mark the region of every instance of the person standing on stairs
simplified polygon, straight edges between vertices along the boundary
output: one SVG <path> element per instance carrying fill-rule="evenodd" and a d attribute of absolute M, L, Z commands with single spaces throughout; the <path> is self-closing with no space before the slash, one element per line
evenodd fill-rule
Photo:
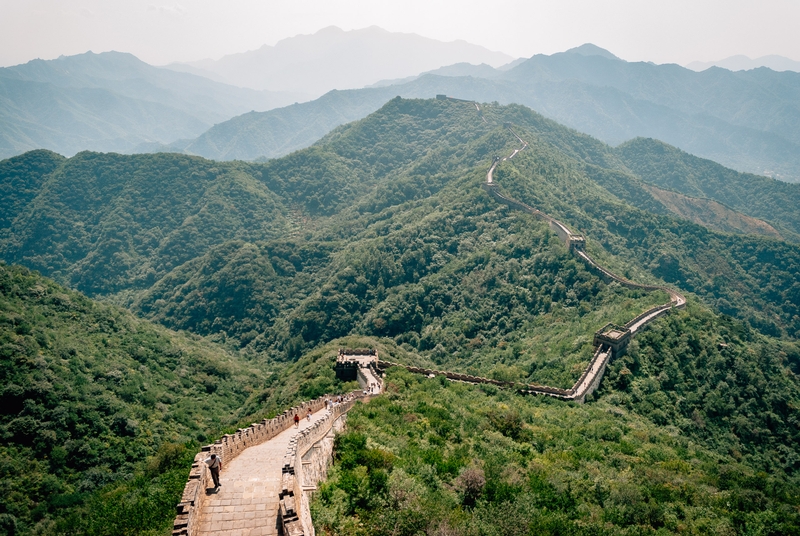
<path fill-rule="evenodd" d="M 300 418 L 298 414 L 295 414 L 294 419 L 295 426 L 296 428 L 299 427 Z"/>
<path fill-rule="evenodd" d="M 214 484 L 215 489 L 219 488 L 221 485 L 219 477 L 222 466 L 222 462 L 221 458 L 215 454 L 211 454 L 210 457 L 205 460 L 205 462 L 209 469 L 211 473 Z"/>

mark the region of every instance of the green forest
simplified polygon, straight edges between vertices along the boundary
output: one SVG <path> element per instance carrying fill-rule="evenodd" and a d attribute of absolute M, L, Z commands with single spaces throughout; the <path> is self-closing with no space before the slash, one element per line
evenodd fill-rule
<path fill-rule="evenodd" d="M 0 531 L 19 534 L 166 534 L 196 447 L 236 427 L 282 411 L 297 401 L 351 388 L 332 374 L 338 346 L 377 347 L 394 362 L 565 388 L 571 387 L 592 357 L 592 333 L 609 322 L 623 323 L 668 297 L 605 282 L 571 254 L 543 222 L 495 202 L 481 187 L 492 159 L 520 146 L 502 123 L 510 123 L 530 147 L 499 165 L 494 175 L 500 191 L 554 216 L 587 238 L 587 250 L 606 267 L 637 282 L 674 286 L 688 295 L 688 308 L 660 319 L 637 336 L 625 354 L 612 362 L 598 392 L 584 406 L 389 372 L 390 393 L 353 411 L 333 472 L 313 505 L 318 530 L 336 534 L 625 534 L 656 533 L 790 534 L 799 532 L 800 247 L 795 200 L 800 186 L 778 183 L 749 197 L 749 178 L 649 140 L 636 140 L 615 149 L 519 106 L 482 105 L 480 116 L 472 103 L 397 98 L 361 121 L 339 127 L 308 149 L 266 162 L 217 162 L 179 154 L 120 155 L 84 152 L 68 159 L 43 150 L 0 161 L 0 227 L 2 351 L 4 487 L 0 488 Z M 706 198 L 777 231 L 777 237 L 722 231 L 700 211 L 690 222 L 653 193 L 656 186 L 690 204 Z"/>

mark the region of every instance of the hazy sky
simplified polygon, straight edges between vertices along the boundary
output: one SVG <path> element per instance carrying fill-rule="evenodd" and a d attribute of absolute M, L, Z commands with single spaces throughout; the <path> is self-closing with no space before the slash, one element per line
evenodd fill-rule
<path fill-rule="evenodd" d="M 630 61 L 646 60 L 658 63 L 718 60 L 738 53 L 754 57 L 775 53 L 800 61 L 800 0 L 521 0 L 447 1 L 425 0 L 61 0 L 0 0 L 0 66 L 13 65 L 38 57 L 46 59 L 85 52 L 115 50 L 129 52 L 154 65 L 219 56 L 274 44 L 280 39 L 334 25 L 346 30 L 375 25 L 391 31 L 410 32 L 446 41 L 461 39 L 515 56 L 557 52 L 587 42 L 595 43 Z"/>

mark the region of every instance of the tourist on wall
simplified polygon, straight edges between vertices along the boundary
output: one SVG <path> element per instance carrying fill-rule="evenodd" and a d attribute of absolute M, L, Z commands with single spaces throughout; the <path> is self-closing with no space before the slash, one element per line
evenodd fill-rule
<path fill-rule="evenodd" d="M 205 462 L 209 469 L 211 473 L 214 484 L 215 489 L 219 488 L 221 485 L 219 477 L 222 466 L 222 462 L 220 457 L 215 454 L 211 454 L 210 457 L 205 460 Z"/>

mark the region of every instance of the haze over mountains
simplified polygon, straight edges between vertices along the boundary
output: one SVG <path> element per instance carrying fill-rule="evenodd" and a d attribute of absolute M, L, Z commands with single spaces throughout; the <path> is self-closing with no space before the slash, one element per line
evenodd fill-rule
<path fill-rule="evenodd" d="M 284 532 L 295 513 L 308 533 L 356 536 L 472 536 L 795 535 L 800 530 L 800 73 L 764 67 L 740 69 L 742 58 L 698 72 L 678 65 L 630 62 L 590 43 L 563 52 L 517 59 L 463 42 L 444 42 L 372 27 L 350 32 L 333 27 L 220 59 L 157 68 L 123 52 L 90 53 L 0 68 L 0 536 L 195 535 L 210 517 L 212 532 Z M 638 16 L 620 2 L 568 7 L 561 21 L 544 5 L 425 5 L 372 3 L 344 3 L 290 4 L 303 18 L 274 16 L 286 7 L 274 2 L 191 2 L 166 6 L 52 1 L 49 27 L 42 8 L 1 7 L 8 54 L 66 46 L 57 31 L 94 43 L 123 43 L 153 57 L 175 58 L 176 43 L 196 59 L 224 46 L 244 51 L 260 36 L 325 21 L 374 20 L 371 10 L 391 13 L 393 28 L 429 28 L 444 35 L 470 17 L 481 42 L 571 43 L 587 23 L 592 36 L 624 27 L 624 42 L 651 52 L 663 28 L 670 57 L 711 57 L 670 23 L 669 15 L 698 25 L 697 13 L 651 5 L 664 18 Z M 335 357 L 340 348 L 373 348 L 382 361 L 378 393 L 356 403 L 345 420 L 321 409 L 304 430 L 287 431 L 301 402 L 360 391 Z M 222 511 L 203 500 L 207 448 L 224 456 Z M 235 480 L 236 463 L 277 469 L 255 484 L 252 471 Z M 761 34 L 728 33 L 727 39 L 762 41 L 744 50 L 774 46 Z M 708 43 L 730 26 L 714 11 L 720 26 L 692 36 Z M 309 492 L 308 469 L 324 478 Z M 69 21 L 68 10 L 92 23 Z"/>
<path fill-rule="evenodd" d="M 443 42 L 413 34 L 389 32 L 375 26 L 346 32 L 332 25 L 311 35 L 300 35 L 279 41 L 275 46 L 265 45 L 256 50 L 225 56 L 218 60 L 209 59 L 166 66 L 213 77 L 234 85 L 256 89 L 299 92 L 317 97 L 333 89 L 347 89 L 364 87 L 382 79 L 406 77 L 443 66 L 463 62 L 478 64 L 483 63 L 498 67 L 513 61 L 514 57 L 463 41 Z"/>
<path fill-rule="evenodd" d="M 697 71 L 701 71 L 714 66 L 724 68 L 732 71 L 749 70 L 765 67 L 775 71 L 789 71 L 800 72 L 800 61 L 796 61 L 786 57 L 777 55 L 768 55 L 752 59 L 744 55 L 736 55 L 718 61 L 702 62 L 698 61 L 692 62 L 686 65 L 687 68 Z"/>
<path fill-rule="evenodd" d="M 314 101 L 264 113 L 247 114 L 215 126 L 193 142 L 174 145 L 168 148 L 217 159 L 242 159 L 271 158 L 307 146 L 336 126 L 365 116 L 393 96 L 426 98 L 439 93 L 483 102 L 522 103 L 553 119 L 615 145 L 639 136 L 659 139 L 701 157 L 708 158 L 738 170 L 793 181 L 800 180 L 800 73 L 763 70 L 741 72 L 713 69 L 698 73 L 676 65 L 625 62 L 604 49 L 588 44 L 563 53 L 534 56 L 505 71 L 486 65 L 453 65 L 412 79 L 379 82 L 378 87 L 333 92 Z"/>
<path fill-rule="evenodd" d="M 411 34 L 390 33 L 374 27 L 350 32 L 328 28 L 310 36 L 299 36 L 256 51 L 226 57 L 218 61 L 200 63 L 229 77 L 235 85 L 220 82 L 224 77 L 196 67 L 173 65 L 168 69 L 151 66 L 126 53 L 110 52 L 95 54 L 91 52 L 52 60 L 34 60 L 25 64 L 0 69 L 0 159 L 37 148 L 47 148 L 69 157 L 82 150 L 126 152 L 155 150 L 178 140 L 196 138 L 215 124 L 246 112 L 267 110 L 315 97 L 334 87 L 359 87 L 386 78 L 397 78 L 462 61 L 486 62 L 498 67 L 514 58 L 463 42 L 445 43 Z M 248 83 L 247 76 L 263 77 L 263 83 Z M 312 142 L 328 132 L 314 132 Z M 266 90 L 261 87 L 270 85 L 280 89 Z M 361 115 L 380 107 L 378 103 Z"/>
<path fill-rule="evenodd" d="M 298 94 L 250 90 L 227 85 L 194 75 L 151 66 L 126 53 L 110 52 L 100 54 L 88 53 L 48 61 L 34 60 L 22 65 L 0 69 L 0 157 L 6 157 L 37 148 L 47 148 L 68 156 L 82 150 L 128 152 L 143 143 L 162 142 L 195 137 L 216 123 L 250 110 L 266 110 L 297 101 Z"/>
<path fill-rule="evenodd" d="M 483 102 L 520 103 L 562 123 L 614 145 L 639 137 L 656 138 L 696 155 L 716 161 L 735 169 L 790 181 L 800 180 L 800 73 L 760 69 L 736 72 L 717 68 L 697 72 L 675 65 L 627 62 L 590 43 L 561 53 L 508 62 L 510 57 L 462 42 L 445 43 L 411 34 L 390 33 L 375 27 L 347 32 L 331 27 L 312 34 L 284 40 L 275 46 L 189 65 L 155 68 L 125 53 L 84 54 L 51 61 L 37 61 L 0 70 L 0 158 L 37 148 L 47 148 L 68 156 L 82 150 L 129 152 L 184 152 L 216 159 L 270 159 L 310 145 L 337 126 L 366 116 L 394 96 L 425 98 L 441 93 Z M 183 69 L 242 84 L 282 91 L 244 89 L 172 69 Z M 310 102 L 279 108 L 333 87 L 341 88 Z"/>

